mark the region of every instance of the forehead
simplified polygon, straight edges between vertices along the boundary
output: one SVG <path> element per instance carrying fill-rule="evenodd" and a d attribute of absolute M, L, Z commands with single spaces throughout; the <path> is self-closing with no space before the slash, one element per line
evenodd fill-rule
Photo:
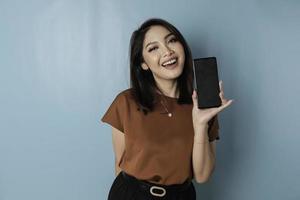
<path fill-rule="evenodd" d="M 153 27 L 152 25 L 145 35 L 144 42 L 145 43 L 151 42 L 159 40 L 164 40 L 164 38 L 167 34 L 171 33 L 168 29 L 163 26 L 159 25 L 154 25 Z"/>

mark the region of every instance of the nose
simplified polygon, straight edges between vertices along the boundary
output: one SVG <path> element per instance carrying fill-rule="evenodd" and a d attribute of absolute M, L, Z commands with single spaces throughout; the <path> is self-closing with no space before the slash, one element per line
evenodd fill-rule
<path fill-rule="evenodd" d="M 163 54 L 164 57 L 172 55 L 174 52 L 174 51 L 167 46 L 165 46 Z"/>

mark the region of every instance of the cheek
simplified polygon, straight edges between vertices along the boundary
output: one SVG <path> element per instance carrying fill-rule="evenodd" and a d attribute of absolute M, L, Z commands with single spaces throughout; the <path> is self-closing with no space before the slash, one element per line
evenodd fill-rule
<path fill-rule="evenodd" d="M 154 53 L 152 53 L 152 54 L 147 56 L 148 60 L 148 62 L 153 63 L 153 62 L 157 62 L 159 59 L 159 55 Z"/>
<path fill-rule="evenodd" d="M 150 54 L 147 54 L 147 53 L 142 57 L 144 57 L 144 61 L 145 61 L 151 69 L 153 67 L 159 65 L 159 55 L 154 53 Z"/>
<path fill-rule="evenodd" d="M 151 55 L 149 53 L 145 52 L 143 54 L 143 59 L 147 64 L 151 59 Z"/>
<path fill-rule="evenodd" d="M 175 48 L 177 52 L 184 53 L 184 49 L 182 45 L 183 44 L 178 43 L 174 45 L 174 49 Z"/>
<path fill-rule="evenodd" d="M 179 47 L 182 53 L 183 52 L 184 54 L 184 48 L 180 43 Z"/>
<path fill-rule="evenodd" d="M 185 56 L 185 54 L 183 46 L 180 44 L 180 46 L 179 44 L 177 48 L 179 49 L 177 50 L 184 58 Z"/>

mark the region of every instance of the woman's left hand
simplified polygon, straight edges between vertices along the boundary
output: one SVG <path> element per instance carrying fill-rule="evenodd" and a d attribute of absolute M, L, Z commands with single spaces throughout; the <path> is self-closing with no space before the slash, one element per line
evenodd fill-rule
<path fill-rule="evenodd" d="M 194 128 L 198 127 L 199 126 L 203 126 L 207 125 L 209 120 L 211 119 L 220 112 L 227 107 L 232 104 L 233 100 L 234 99 L 229 100 L 225 99 L 224 94 L 223 84 L 221 80 L 219 83 L 220 91 L 219 95 L 221 99 L 222 103 L 222 105 L 218 107 L 213 108 L 199 109 L 198 106 L 197 95 L 195 90 L 194 89 L 192 97 L 193 101 L 193 106 L 192 115 Z"/>

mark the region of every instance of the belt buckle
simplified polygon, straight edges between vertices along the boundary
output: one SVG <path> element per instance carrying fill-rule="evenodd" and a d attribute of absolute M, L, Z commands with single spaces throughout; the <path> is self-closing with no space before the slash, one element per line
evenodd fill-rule
<path fill-rule="evenodd" d="M 151 186 L 150 191 L 150 193 L 154 196 L 162 197 L 165 196 L 166 192 L 166 191 L 163 187 L 155 186 Z M 154 189 L 157 189 L 162 191 L 162 193 L 161 194 L 153 192 Z"/>

